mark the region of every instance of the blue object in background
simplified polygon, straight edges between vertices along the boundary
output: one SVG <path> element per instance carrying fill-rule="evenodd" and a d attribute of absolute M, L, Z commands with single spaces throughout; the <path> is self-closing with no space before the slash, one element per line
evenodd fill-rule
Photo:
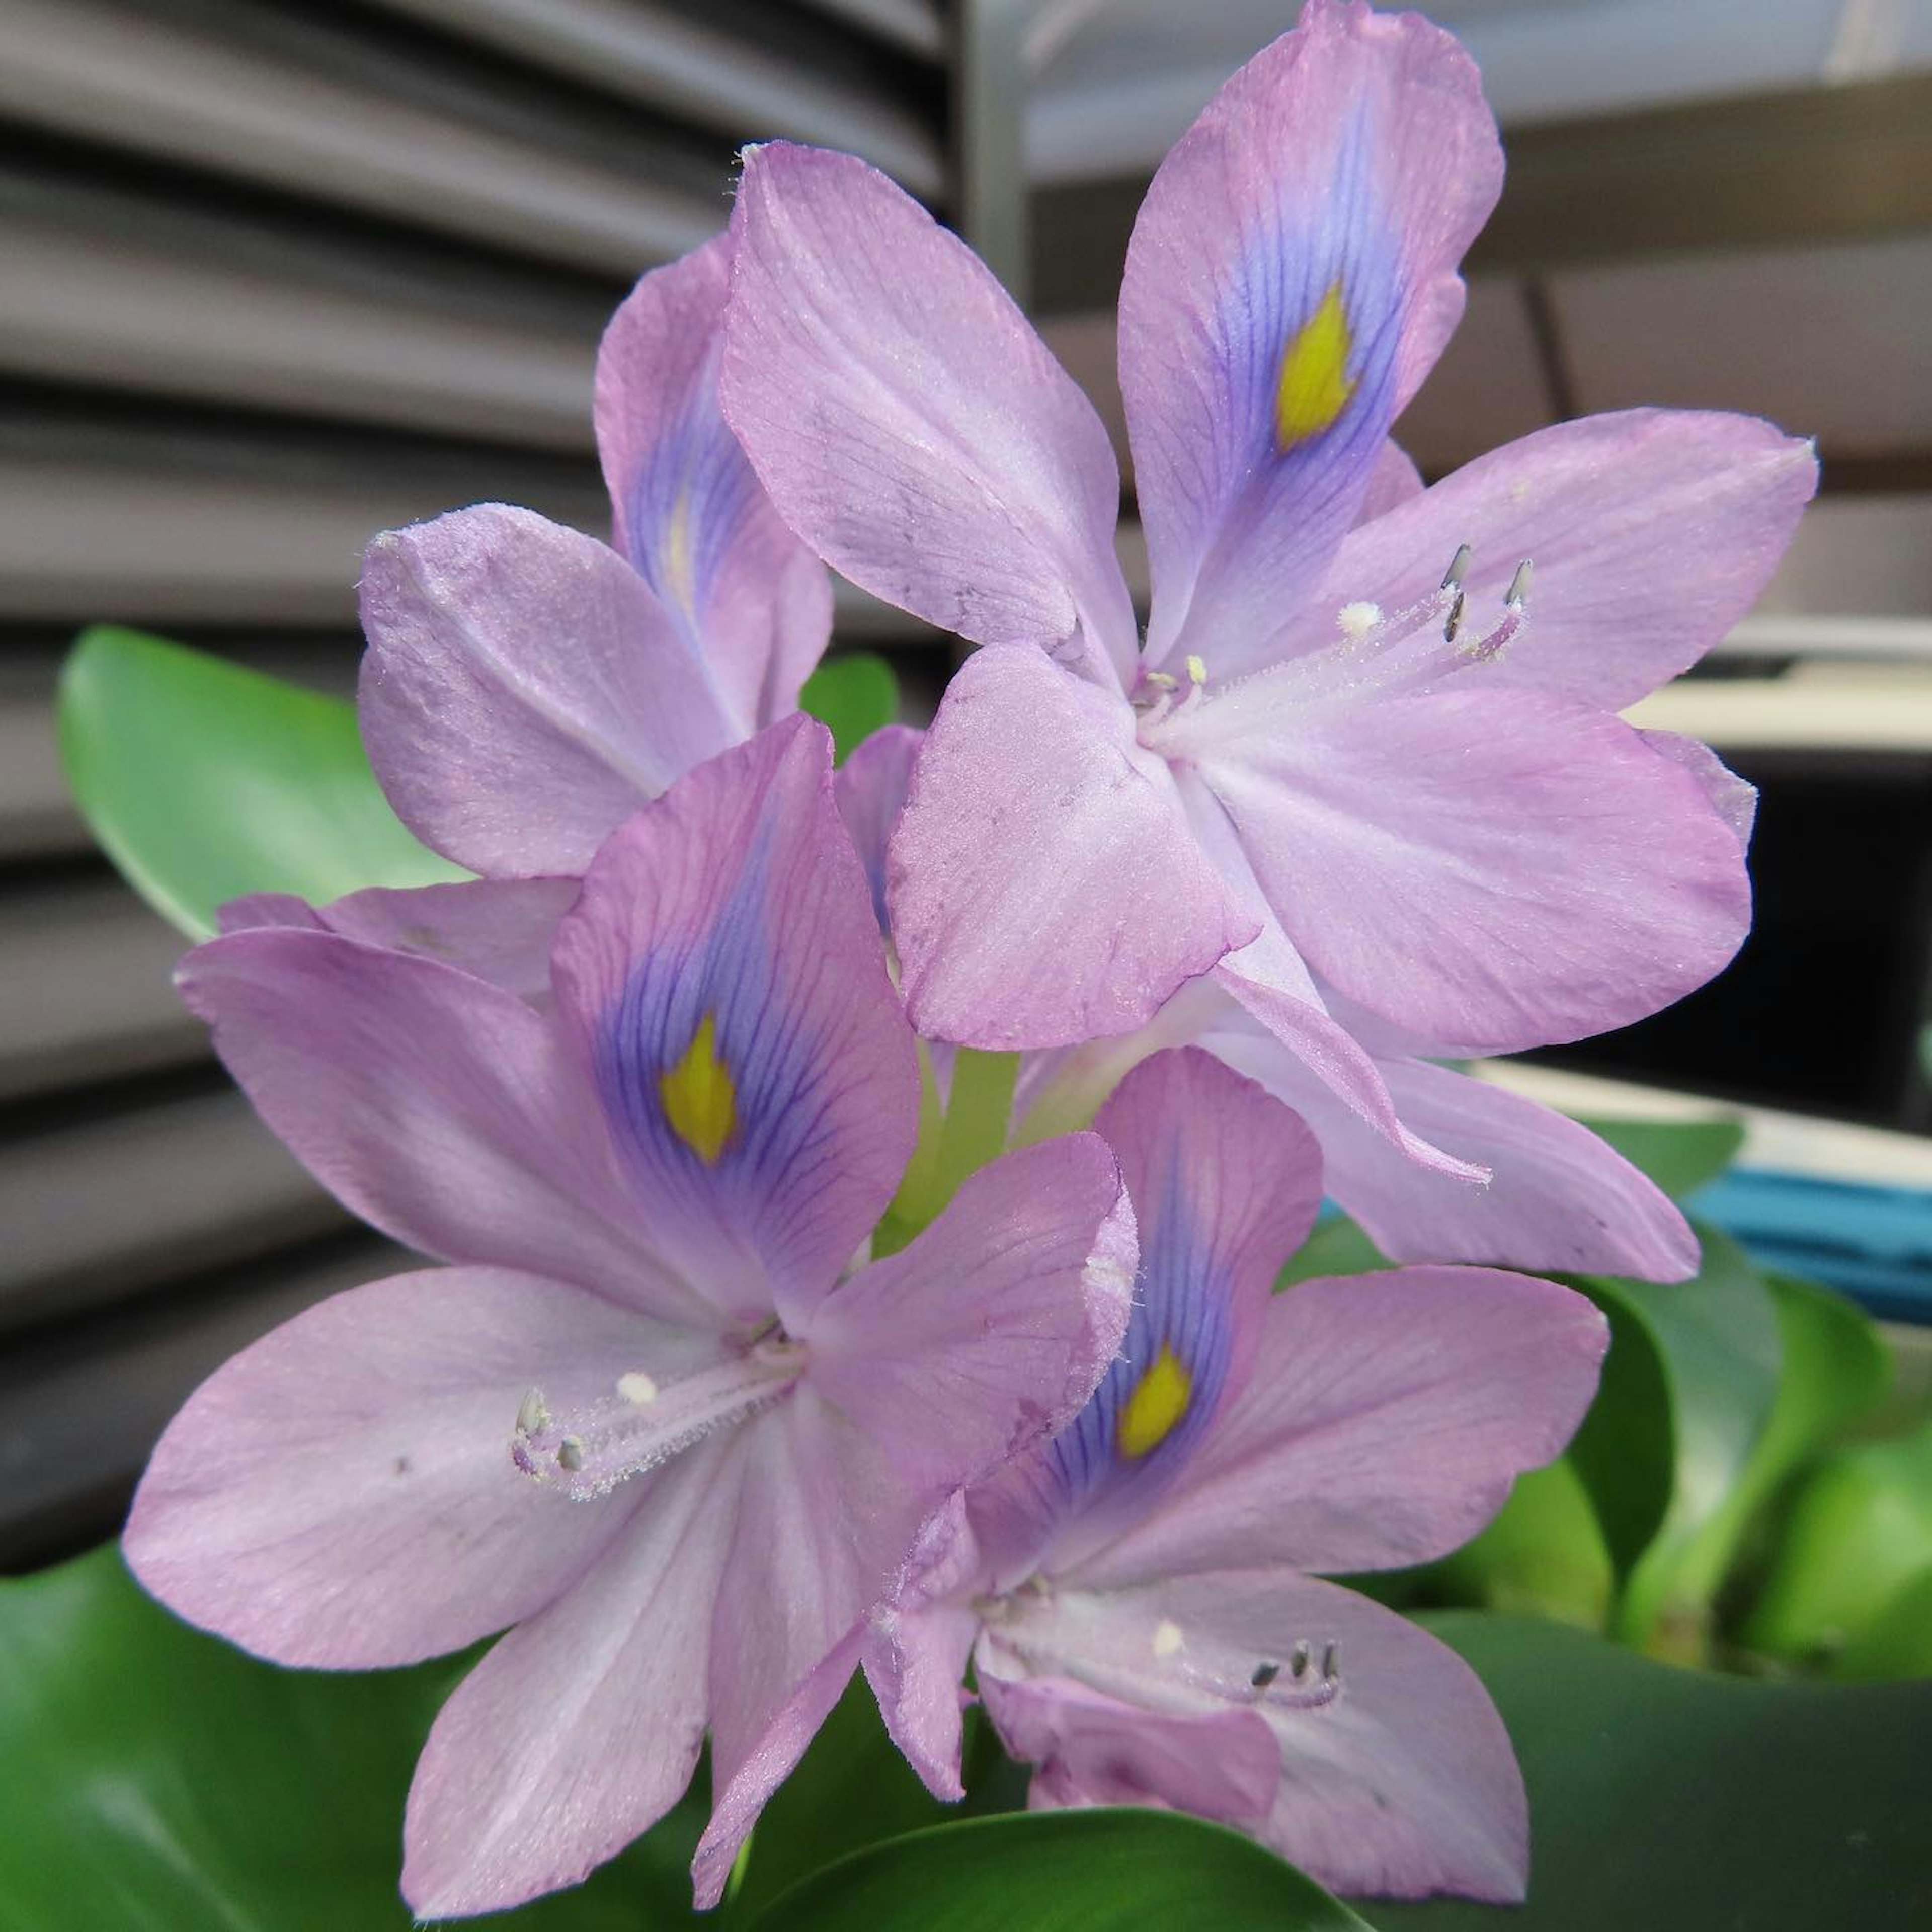
<path fill-rule="evenodd" d="M 1829 1179 L 1785 1172 L 1745 1167 L 1735 1168 L 1688 1197 L 1686 1209 L 1732 1234 L 1762 1265 L 1822 1282 L 1852 1297 L 1876 1316 L 1892 1321 L 1932 1324 L 1932 1192 Z"/>

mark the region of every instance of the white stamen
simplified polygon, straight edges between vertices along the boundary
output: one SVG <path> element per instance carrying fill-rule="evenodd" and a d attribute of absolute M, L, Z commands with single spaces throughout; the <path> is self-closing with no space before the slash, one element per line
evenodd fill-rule
<path fill-rule="evenodd" d="M 1505 608 L 1520 611 L 1526 605 L 1534 571 L 1533 560 L 1526 559 L 1518 563 L 1505 596 Z"/>
<path fill-rule="evenodd" d="M 540 1390 L 533 1388 L 526 1393 L 520 1405 L 515 1422 L 516 1432 L 520 1436 L 529 1436 L 538 1433 L 548 1426 L 551 1418 L 550 1412 Z"/>
<path fill-rule="evenodd" d="M 1172 674 L 1160 670 L 1148 670 L 1144 674 L 1144 682 L 1163 691 L 1171 691 L 1177 688 L 1178 681 Z"/>
<path fill-rule="evenodd" d="M 1383 612 L 1378 604 L 1365 600 L 1351 602 L 1342 607 L 1336 614 L 1336 626 L 1346 637 L 1358 640 L 1363 639 L 1382 621 Z"/>
<path fill-rule="evenodd" d="M 1445 592 L 1461 588 L 1473 556 L 1472 547 L 1466 542 L 1460 545 L 1442 582 L 1441 589 Z"/>
<path fill-rule="evenodd" d="M 1185 660 L 1186 670 L 1191 683 L 1196 687 L 1204 686 L 1208 679 L 1204 658 L 1198 654 L 1189 653 Z"/>
<path fill-rule="evenodd" d="M 1170 1620 L 1162 1619 L 1157 1624 L 1154 1634 L 1152 1646 L 1154 1654 L 1157 1658 L 1167 1658 L 1181 1650 L 1184 1642 L 1184 1633 L 1179 1626 Z"/>
<path fill-rule="evenodd" d="M 564 1470 L 574 1473 L 580 1470 L 584 1463 L 584 1448 L 581 1440 L 574 1436 L 566 1436 L 560 1443 L 556 1452 L 556 1460 Z"/>
<path fill-rule="evenodd" d="M 658 1393 L 658 1384 L 648 1374 L 638 1371 L 628 1372 L 620 1377 L 617 1384 L 618 1394 L 626 1401 L 640 1408 L 656 1400 Z"/>

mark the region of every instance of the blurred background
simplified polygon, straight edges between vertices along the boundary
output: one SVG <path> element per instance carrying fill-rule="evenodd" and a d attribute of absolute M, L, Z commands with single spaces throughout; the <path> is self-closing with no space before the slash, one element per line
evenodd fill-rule
<path fill-rule="evenodd" d="M 1118 430 L 1112 309 L 1132 212 L 1160 155 L 1229 72 L 1294 17 L 1286 0 L 0 0 L 0 1568 L 61 1555 L 112 1528 L 153 1436 L 195 1381 L 255 1333 L 394 1258 L 314 1189 L 227 1087 L 168 983 L 181 943 L 93 851 L 61 781 L 52 710 L 59 657 L 85 622 L 140 626 L 338 692 L 353 684 L 358 560 L 373 532 L 475 500 L 507 499 L 603 533 L 589 400 L 597 335 L 633 277 L 722 227 L 738 146 L 779 134 L 863 154 L 969 236 L 1022 297 Z M 1704 668 L 1642 706 L 1642 720 L 1706 737 L 1762 788 L 1757 933 L 1720 981 L 1657 1021 L 1500 1077 L 1599 1112 L 1744 1109 L 1754 1159 L 1809 1177 L 1900 1188 L 1808 1223 L 1812 1271 L 1908 1306 L 1932 1279 L 1923 1190 L 1932 1183 L 1932 1094 L 1922 1044 L 1932 989 L 1932 0 L 1436 0 L 1481 63 L 1510 155 L 1502 207 L 1472 255 L 1468 320 L 1397 434 L 1431 477 L 1548 422 L 1646 402 L 1750 410 L 1819 440 L 1824 488 L 1772 590 Z M 856 593 L 842 594 L 838 641 L 890 656 L 914 711 L 934 700 L 952 662 L 943 640 Z"/>

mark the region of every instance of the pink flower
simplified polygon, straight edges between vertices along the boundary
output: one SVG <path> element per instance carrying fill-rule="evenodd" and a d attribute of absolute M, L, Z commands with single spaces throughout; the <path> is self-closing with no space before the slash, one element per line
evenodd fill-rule
<path fill-rule="evenodd" d="M 1507 1735 L 1481 1684 L 1455 1654 L 1406 1619 L 1310 1573 L 1376 1570 L 1424 1562 L 1459 1546 L 1495 1515 L 1516 1475 L 1560 1452 L 1593 1395 L 1608 1330 L 1589 1301 L 1551 1282 L 1460 1268 L 1419 1268 L 1270 1292 L 1277 1269 L 1310 1228 L 1322 1190 L 1321 1164 L 1308 1132 L 1279 1104 L 1201 1052 L 1162 1052 L 1131 1072 L 1096 1123 L 1118 1155 L 1141 1231 L 1141 1289 L 1121 1355 L 1079 1417 L 1043 1448 L 970 1492 L 929 1527 L 920 1569 L 874 1627 L 865 1660 L 895 1738 L 937 1793 L 959 1796 L 960 1682 L 970 1658 L 986 1709 L 1010 1751 L 1035 1764 L 1034 1804 L 1168 1804 L 1241 1826 L 1334 1888 L 1409 1896 L 1445 1890 L 1496 1900 L 1522 1898 L 1528 1859 L 1526 1798 Z"/>
<path fill-rule="evenodd" d="M 182 984 L 263 1118 L 345 1203 L 395 1238 L 449 1263 L 338 1295 L 246 1350 L 197 1391 L 162 1439 L 136 1497 L 124 1547 L 142 1582 L 183 1616 L 278 1662 L 337 1668 L 404 1664 L 512 1628 L 443 1707 L 420 1763 L 408 1808 L 404 1893 L 422 1917 L 492 1910 L 575 1881 L 653 1823 L 683 1791 L 709 1730 L 716 1808 L 694 1870 L 700 1901 L 716 1901 L 738 1845 L 851 1673 L 869 1610 L 889 1591 L 929 1512 L 1078 1412 L 1120 1344 L 1136 1255 L 1114 1158 L 1091 1133 L 1015 1154 L 972 1176 L 947 1212 L 901 1252 L 846 1274 L 896 1186 L 914 1144 L 919 1094 L 914 1040 L 889 982 L 864 878 L 833 806 L 829 734 L 798 718 L 709 761 L 626 821 L 599 850 L 556 932 L 542 1005 L 526 997 L 527 910 L 500 928 L 492 902 L 556 887 L 491 882 L 448 890 L 470 956 L 458 967 L 390 945 L 418 894 L 360 895 L 320 918 L 233 932 L 190 955 Z"/>
<path fill-rule="evenodd" d="M 399 814 L 428 844 L 487 877 L 580 874 L 609 832 L 696 764 L 795 711 L 799 688 L 825 648 L 832 617 L 827 572 L 781 523 L 719 415 L 716 389 L 730 248 L 723 237 L 641 278 L 606 329 L 597 361 L 597 441 L 614 508 L 613 548 L 520 508 L 483 504 L 377 538 L 365 560 L 361 602 L 368 645 L 360 687 L 362 731 L 378 777 Z"/>
<path fill-rule="evenodd" d="M 872 591 L 978 643 L 928 734 L 890 854 L 887 892 L 910 1015 L 922 1034 L 992 1048 L 1060 1046 L 1144 1025 L 1182 983 L 1208 972 L 1375 1132 L 1444 1174 L 1483 1178 L 1406 1127 L 1377 1059 L 1516 1048 L 1582 1036 L 1652 1012 L 1706 980 L 1731 956 L 1749 921 L 1738 784 L 1702 747 L 1646 738 L 1613 714 L 1696 659 L 1753 601 L 1814 487 L 1810 452 L 1761 422 L 1729 416 L 1639 411 L 1557 426 L 1493 454 L 1426 491 L 1386 436 L 1460 316 L 1459 259 L 1497 197 L 1502 159 L 1474 68 L 1451 40 L 1416 16 L 1378 15 L 1354 0 L 1311 0 L 1301 24 L 1235 76 L 1162 164 L 1138 219 L 1121 294 L 1120 361 L 1154 596 L 1143 646 L 1112 544 L 1120 479 L 1097 416 L 980 262 L 884 178 L 854 158 L 780 143 L 750 152 L 739 197 L 721 390 L 724 412 L 782 514 L 821 555 Z"/>

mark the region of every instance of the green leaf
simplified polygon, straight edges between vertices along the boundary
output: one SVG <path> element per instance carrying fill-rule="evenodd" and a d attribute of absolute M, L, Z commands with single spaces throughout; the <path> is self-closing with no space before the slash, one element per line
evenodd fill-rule
<path fill-rule="evenodd" d="M 1832 1661 L 1832 1675 L 1849 1682 L 1932 1677 L 1932 1568 L 1928 1568 L 1893 1594 Z"/>
<path fill-rule="evenodd" d="M 1932 1857 L 1928 1856 L 1924 1821 L 1932 1805 L 1932 1685 L 1869 1687 L 1762 1682 L 1678 1670 L 1555 1624 L 1463 1612 L 1424 1620 L 1472 1664 L 1494 1696 L 1515 1743 L 1529 1792 L 1533 1866 L 1528 1905 L 1508 1910 L 1445 1900 L 1419 1906 L 1357 1901 L 1381 1932 L 1846 1932 L 1932 1924 Z"/>
<path fill-rule="evenodd" d="M 1574 1465 L 1567 1457 L 1518 1478 L 1505 1506 L 1490 1526 L 1470 1543 L 1432 1567 L 1426 1586 L 1430 1600 L 1558 1618 L 1596 1631 L 1604 1628 L 1616 1582 L 1615 1568 L 1590 1496 Z"/>
<path fill-rule="evenodd" d="M 952 1824 L 916 1833 L 847 1857 L 783 1894 L 757 1921 L 757 1932 L 1166 1932 L 1166 1928 L 1212 1928 L 1214 1932 L 1366 1932 L 1360 1918 L 1247 1838 L 1182 1814 L 1159 1810 L 1094 1810 L 1024 1813 Z"/>
<path fill-rule="evenodd" d="M 1748 1648 L 1801 1663 L 1830 1663 L 1887 1615 L 1898 1595 L 1932 1565 L 1932 1429 L 1902 1441 L 1862 1444 L 1837 1452 L 1821 1462 L 1794 1496 L 1768 1581 L 1741 1636 Z"/>
<path fill-rule="evenodd" d="M 800 708 L 824 723 L 832 733 L 837 760 L 842 764 L 871 733 L 894 721 L 898 714 L 898 695 L 896 677 L 884 659 L 869 652 L 843 653 L 821 664 L 805 682 L 800 698 Z"/>
<path fill-rule="evenodd" d="M 1592 1501 L 1618 1577 L 1628 1574 L 1655 1537 L 1670 1503 L 1675 1454 L 1671 1394 L 1658 1342 L 1639 1310 L 1622 1298 L 1618 1282 L 1580 1283 L 1591 1292 L 1610 1323 L 1610 1341 L 1596 1396 L 1567 1453 Z"/>
<path fill-rule="evenodd" d="M 220 904 L 245 892 L 282 890 L 321 903 L 367 886 L 415 886 L 467 876 L 421 845 L 398 820 L 376 784 L 361 745 L 353 706 L 188 648 L 124 629 L 100 626 L 84 632 L 66 662 L 59 697 L 59 735 L 69 782 L 91 830 L 128 879 L 157 910 L 196 940 L 214 932 Z"/>
<path fill-rule="evenodd" d="M 0 1584 L 0 1733 L 11 1770 L 0 1844 L 0 1921 L 9 1932 L 406 1932 L 413 1922 L 398 1893 L 404 1804 L 412 1766 L 437 1706 L 461 1672 L 460 1659 L 406 1671 L 352 1675 L 279 1670 L 181 1624 L 138 1589 L 110 1544 L 62 1567 Z M 534 1932 L 653 1932 L 706 1923 L 690 1911 L 688 1864 L 706 1810 L 688 1800 L 644 1842 L 580 1888 L 484 1923 Z"/>
<path fill-rule="evenodd" d="M 1719 1177 L 1732 1164 L 1744 1142 L 1744 1129 L 1741 1123 L 1730 1120 L 1666 1121 L 1579 1117 L 1580 1123 L 1596 1133 L 1673 1198 L 1680 1198 Z"/>
<path fill-rule="evenodd" d="M 1779 1382 L 1781 1352 L 1778 1316 L 1772 1293 L 1737 1244 L 1713 1229 L 1700 1228 L 1704 1255 L 1699 1274 L 1688 1283 L 1661 1285 L 1624 1281 L 1587 1283 L 1605 1306 L 1616 1306 L 1646 1333 L 1659 1366 L 1668 1412 L 1670 1477 L 1667 1504 L 1654 1536 L 1630 1565 L 1616 1624 L 1622 1640 L 1684 1661 L 1702 1660 L 1711 1638 L 1712 1602 L 1742 1524 L 1734 1496 L 1772 1414 Z M 1596 1440 L 1578 1464 L 1587 1482 L 1615 1453 L 1617 1444 Z M 1637 1418 L 1640 1426 L 1654 1428 L 1654 1418 Z"/>
<path fill-rule="evenodd" d="M 848 1852 L 941 1822 L 958 1812 L 930 1795 L 886 1733 L 873 1694 L 862 1675 L 854 1679 L 791 1776 L 774 1796 L 758 1822 L 740 1880 L 722 1917 L 727 1926 L 743 1925 L 788 1887 Z"/>

